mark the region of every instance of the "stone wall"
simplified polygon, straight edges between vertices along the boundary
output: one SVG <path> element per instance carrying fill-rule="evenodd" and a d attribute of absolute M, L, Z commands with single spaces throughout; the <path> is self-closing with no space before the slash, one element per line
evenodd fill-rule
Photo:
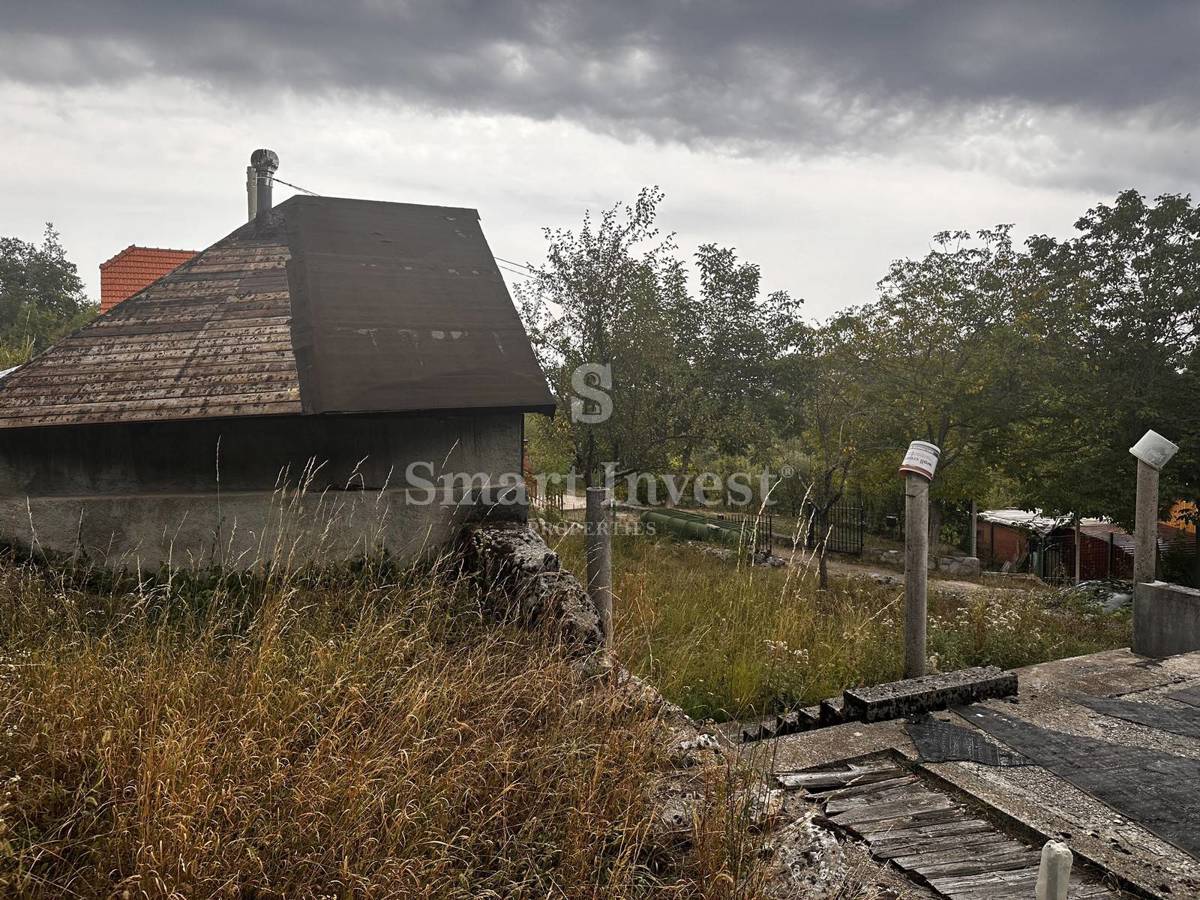
<path fill-rule="evenodd" d="M 464 529 L 460 544 L 461 561 L 465 573 L 474 579 L 491 612 L 502 620 L 518 621 L 525 625 L 551 628 L 574 655 L 585 655 L 599 650 L 603 644 L 599 617 L 584 587 L 574 575 L 562 569 L 559 558 L 535 532 L 519 523 L 503 525 L 473 524 Z"/>

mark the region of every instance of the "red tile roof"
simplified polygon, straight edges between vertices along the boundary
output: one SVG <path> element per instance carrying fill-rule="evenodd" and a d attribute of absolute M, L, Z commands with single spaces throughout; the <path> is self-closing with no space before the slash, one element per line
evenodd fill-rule
<path fill-rule="evenodd" d="M 106 312 L 116 305 L 198 255 L 196 251 L 142 247 L 131 245 L 107 261 L 100 264 L 101 278 L 101 313 Z"/>

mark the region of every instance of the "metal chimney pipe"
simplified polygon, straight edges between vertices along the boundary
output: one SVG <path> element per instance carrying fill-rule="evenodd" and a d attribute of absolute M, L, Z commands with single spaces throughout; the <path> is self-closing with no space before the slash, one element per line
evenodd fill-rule
<path fill-rule="evenodd" d="M 250 164 L 255 174 L 255 187 L 254 218 L 259 221 L 263 221 L 272 207 L 272 185 L 273 175 L 279 165 L 279 157 L 274 151 L 267 149 L 257 149 L 252 153 Z"/>

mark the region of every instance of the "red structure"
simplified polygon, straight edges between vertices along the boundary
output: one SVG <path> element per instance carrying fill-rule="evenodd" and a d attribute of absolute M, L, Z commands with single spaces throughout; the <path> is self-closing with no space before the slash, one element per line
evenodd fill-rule
<path fill-rule="evenodd" d="M 197 255 L 196 251 L 153 248 L 131 245 L 100 265 L 101 279 L 101 301 L 100 312 L 105 313 L 118 304 L 193 258 Z"/>
<path fill-rule="evenodd" d="M 1070 516 L 1050 517 L 1034 511 L 999 509 L 979 512 L 977 529 L 977 552 L 985 568 L 1034 573 L 1048 581 L 1059 582 L 1073 580 L 1075 572 L 1076 539 L 1074 524 Z M 1111 578 L 1127 580 L 1132 577 L 1134 537 L 1119 526 L 1106 520 L 1085 518 L 1081 521 L 1079 539 L 1080 581 Z M 1158 525 L 1158 549 L 1160 561 L 1167 552 L 1195 553 L 1198 549 L 1195 533 L 1161 521 Z"/>

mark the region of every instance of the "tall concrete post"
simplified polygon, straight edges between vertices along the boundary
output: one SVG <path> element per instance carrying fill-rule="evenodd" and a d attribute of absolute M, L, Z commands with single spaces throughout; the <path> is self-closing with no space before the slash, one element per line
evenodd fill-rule
<path fill-rule="evenodd" d="M 927 657 L 926 641 L 927 633 L 927 592 L 929 549 L 929 489 L 940 454 L 940 449 L 934 445 L 923 441 L 912 442 L 900 468 L 906 479 L 905 520 L 905 677 L 910 678 L 926 675 Z"/>
<path fill-rule="evenodd" d="M 1138 459 L 1135 520 L 1134 584 L 1155 581 L 1158 532 L 1159 471 L 1177 452 L 1179 446 L 1150 429 L 1129 451 Z"/>
<path fill-rule="evenodd" d="M 1158 507 L 1159 495 L 1159 470 L 1139 459 L 1137 465 L 1137 479 L 1135 517 L 1135 543 L 1133 580 L 1135 584 L 1154 581 L 1156 573 Z"/>
<path fill-rule="evenodd" d="M 905 677 L 910 678 L 926 675 L 928 548 L 929 481 L 921 475 L 910 473 L 906 475 L 905 526 Z"/>
<path fill-rule="evenodd" d="M 613 636 L 612 617 L 611 533 L 605 502 L 607 492 L 605 487 L 587 487 L 586 492 L 585 523 L 585 545 L 587 588 L 589 596 L 598 615 L 606 647 L 611 648 Z"/>

